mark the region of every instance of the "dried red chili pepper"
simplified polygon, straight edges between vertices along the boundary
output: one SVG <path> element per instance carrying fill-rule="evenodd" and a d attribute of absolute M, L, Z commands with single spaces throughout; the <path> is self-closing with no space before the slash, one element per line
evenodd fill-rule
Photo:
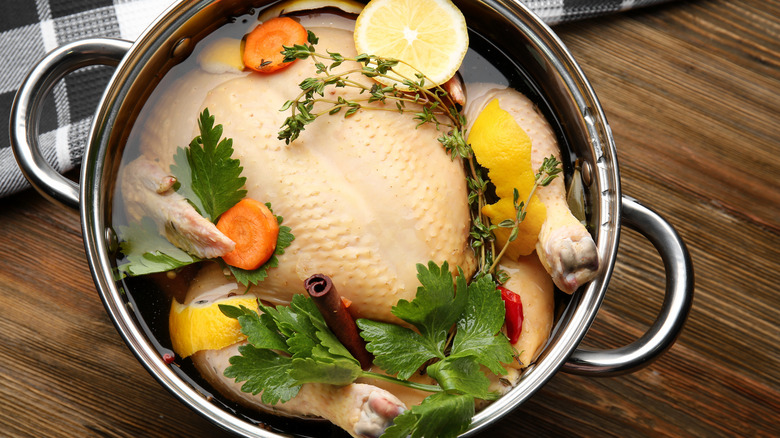
<path fill-rule="evenodd" d="M 503 300 L 505 304 L 505 325 L 507 329 L 507 336 L 512 344 L 516 343 L 520 336 L 522 330 L 523 320 L 523 309 L 521 300 L 519 295 L 502 286 L 498 286 Z"/>

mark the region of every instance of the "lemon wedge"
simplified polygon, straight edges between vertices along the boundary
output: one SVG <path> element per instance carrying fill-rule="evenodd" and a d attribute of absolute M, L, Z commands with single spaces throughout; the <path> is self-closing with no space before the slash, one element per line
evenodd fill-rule
<path fill-rule="evenodd" d="M 220 303 L 238 307 L 242 305 L 253 310 L 258 310 L 257 299 L 253 296 L 241 296 L 228 298 L 211 303 L 205 304 L 192 303 L 188 305 L 181 304 L 174 299 L 169 313 L 169 329 L 173 350 L 180 356 L 185 358 L 201 350 L 217 350 L 244 340 L 246 336 L 240 331 L 240 325 L 237 320 L 224 315 L 219 308 Z"/>
<path fill-rule="evenodd" d="M 492 223 L 497 224 L 507 219 L 514 220 L 516 213 L 513 201 L 514 188 L 519 191 L 519 201 L 526 201 L 534 185 L 535 175 L 531 162 L 531 139 L 508 112 L 500 107 L 498 99 L 493 99 L 478 115 L 469 132 L 468 139 L 478 163 L 488 169 L 488 177 L 495 186 L 499 201 L 483 207 L 482 212 L 491 219 Z M 514 259 L 529 254 L 534 250 L 542 224 L 546 219 L 546 207 L 534 194 L 526 209 L 525 219 L 520 223 L 516 240 L 510 243 L 506 255 Z M 498 228 L 495 233 L 498 244 L 502 247 L 509 238 L 511 228 Z"/>
<path fill-rule="evenodd" d="M 442 84 L 454 76 L 461 64 L 468 48 L 468 32 L 464 16 L 458 8 L 449 0 L 371 0 L 357 18 L 354 35 L 356 49 L 358 53 L 396 59 L 404 61 L 393 69 L 404 77 L 418 83 L 420 80 L 414 75 L 419 71 L 426 75 L 425 89 Z M 376 76 L 377 81 L 387 86 L 399 82 Z M 398 85 L 402 89 L 408 88 Z"/>

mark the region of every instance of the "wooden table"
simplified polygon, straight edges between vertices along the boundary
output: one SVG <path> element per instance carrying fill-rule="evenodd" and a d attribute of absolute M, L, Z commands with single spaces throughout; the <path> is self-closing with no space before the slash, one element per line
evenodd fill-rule
<path fill-rule="evenodd" d="M 556 28 L 582 66 L 603 103 L 618 146 L 624 192 L 657 210 L 677 228 L 691 251 L 696 273 L 696 300 L 685 330 L 673 348 L 651 366 L 629 375 L 610 378 L 588 378 L 559 373 L 535 396 L 484 435 L 502 436 L 780 436 L 780 195 L 780 3 L 762 0 L 681 1 Z M 0 201 L 0 436 L 221 437 L 224 433 L 175 400 L 142 367 L 125 346 L 104 311 L 87 268 L 77 214 L 51 204 L 31 190 Z M 633 232 L 624 232 L 610 292 L 584 346 L 603 348 L 621 346 L 640 336 L 652 322 L 660 306 L 664 274 L 661 263 L 650 244 Z"/>

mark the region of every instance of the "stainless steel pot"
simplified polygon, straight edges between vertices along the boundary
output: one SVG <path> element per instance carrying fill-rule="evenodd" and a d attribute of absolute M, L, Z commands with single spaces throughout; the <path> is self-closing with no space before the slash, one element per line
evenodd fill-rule
<path fill-rule="evenodd" d="M 518 1 L 506 0 L 481 0 L 477 1 L 455 1 L 465 14 L 470 27 L 490 40 L 524 69 L 551 107 L 572 154 L 583 159 L 586 190 L 592 203 L 590 222 L 603 264 L 599 277 L 574 294 L 557 322 L 552 338 L 535 365 L 525 371 L 517 387 L 476 415 L 467 436 L 478 432 L 519 406 L 560 370 L 589 376 L 607 376 L 634 371 L 655 359 L 673 344 L 687 317 L 693 298 L 693 272 L 689 254 L 677 233 L 663 218 L 638 202 L 621 194 L 617 158 L 613 137 L 595 93 L 572 56 L 552 30 Z M 114 243 L 110 225 L 111 201 L 124 140 L 142 103 L 162 73 L 185 57 L 199 37 L 252 7 L 262 7 L 271 1 L 221 0 L 200 0 L 173 5 L 133 43 L 109 39 L 88 39 L 56 48 L 32 70 L 19 90 L 12 108 L 11 131 L 12 145 L 21 169 L 34 187 L 50 200 L 80 209 L 85 248 L 98 292 L 113 322 L 136 357 L 159 382 L 184 403 L 208 419 L 231 432 L 253 437 L 279 436 L 234 415 L 212 403 L 170 369 L 143 330 L 113 279 L 111 250 Z M 623 225 L 636 230 L 649 239 L 662 257 L 666 273 L 666 293 L 660 315 L 645 335 L 630 345 L 607 351 L 588 351 L 577 348 L 594 319 L 604 297 L 614 267 L 620 230 Z M 42 101 L 56 81 L 72 70 L 91 64 L 118 65 L 95 114 L 83 160 L 79 186 L 53 171 L 43 158 L 36 142 Z"/>

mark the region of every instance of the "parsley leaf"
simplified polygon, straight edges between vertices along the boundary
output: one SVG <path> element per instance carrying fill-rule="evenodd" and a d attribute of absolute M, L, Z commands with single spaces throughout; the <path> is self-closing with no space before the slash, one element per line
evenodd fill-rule
<path fill-rule="evenodd" d="M 428 375 L 436 380 L 445 391 L 452 393 L 468 395 L 477 398 L 490 400 L 496 397 L 489 392 L 490 381 L 484 373 L 480 371 L 480 366 L 473 356 L 463 357 L 454 357 L 450 356 L 444 360 L 434 363 L 426 369 Z"/>
<path fill-rule="evenodd" d="M 356 379 L 362 375 L 362 370 L 359 364 L 354 359 L 340 358 L 331 359 L 319 357 L 319 358 L 292 359 L 292 368 L 289 373 L 290 377 L 300 384 L 307 383 L 326 383 L 339 386 L 347 385 L 353 383 Z"/>
<path fill-rule="evenodd" d="M 272 318 L 281 335 L 285 337 L 290 353 L 295 356 L 304 357 L 312 355 L 314 349 L 318 346 L 317 329 L 311 320 L 310 316 L 312 312 L 317 310 L 313 303 L 307 303 L 304 297 L 300 294 L 294 296 L 290 306 L 277 306 L 276 308 L 268 306 L 261 306 L 261 310 Z"/>
<path fill-rule="evenodd" d="M 390 374 L 397 374 L 398 379 L 407 379 L 419 369 L 428 360 L 435 357 L 444 358 L 442 349 L 443 345 L 439 342 L 432 342 L 411 329 L 393 324 L 363 319 L 359 319 L 355 322 L 361 330 L 361 336 L 368 342 L 366 348 L 375 356 L 374 363 Z"/>
<path fill-rule="evenodd" d="M 424 399 L 420 405 L 414 406 L 394 419 L 394 425 L 388 428 L 381 438 L 405 438 L 411 434 L 411 438 L 431 437 L 444 438 L 455 437 L 466 431 L 475 412 L 474 399 L 470 396 L 445 393 L 436 393 Z"/>
<path fill-rule="evenodd" d="M 478 278 L 469 285 L 468 302 L 465 310 L 457 325 L 457 331 L 454 339 L 450 356 L 455 357 L 473 356 L 479 364 L 486 366 L 492 373 L 500 375 L 506 374 L 506 370 L 501 363 L 510 363 L 513 359 L 515 351 L 506 337 L 500 331 L 504 323 L 505 308 L 500 292 L 489 275 Z"/>
<path fill-rule="evenodd" d="M 417 264 L 418 276 L 421 285 L 418 289 L 415 299 L 411 301 L 401 300 L 392 308 L 392 313 L 417 328 L 419 333 L 404 327 L 361 319 L 356 322 L 362 330 L 361 336 L 368 342 L 367 350 L 375 355 L 375 363 L 390 373 L 397 373 L 399 378 L 406 379 L 428 360 L 434 358 L 444 359 L 448 333 L 455 324 L 466 306 L 468 298 L 468 290 L 462 271 L 457 278 L 458 294 L 455 293 L 455 286 L 447 261 L 440 267 L 431 261 L 427 267 L 421 264 Z"/>
<path fill-rule="evenodd" d="M 294 296 L 290 306 L 273 307 L 260 305 L 261 314 L 244 307 L 240 308 L 224 305 L 219 308 L 227 316 L 238 319 L 242 332 L 247 336 L 251 349 L 239 350 L 246 360 L 230 361 L 231 365 L 225 371 L 224 375 L 237 381 L 246 381 L 241 391 L 256 394 L 264 390 L 270 390 L 275 404 L 277 400 L 287 401 L 283 398 L 291 387 L 299 388 L 301 384 L 315 382 L 345 385 L 354 382 L 362 372 L 359 362 L 355 359 L 330 330 L 313 301 L 301 294 Z M 284 374 L 280 378 L 281 389 L 274 384 L 270 375 L 258 369 L 263 366 L 274 366 L 274 372 Z M 273 359 L 274 355 L 282 359 Z"/>
<path fill-rule="evenodd" d="M 288 372 L 292 366 L 292 361 L 290 357 L 280 355 L 270 350 L 257 348 L 250 344 L 238 347 L 240 355 L 231 357 L 229 361 L 231 365 L 225 369 L 224 375 L 229 378 L 234 378 L 237 382 L 245 381 L 240 390 L 255 395 L 262 392 L 261 399 L 263 403 L 274 405 L 280 401 L 285 402 L 297 395 L 301 387 L 293 378 L 289 377 Z"/>
<path fill-rule="evenodd" d="M 210 115 L 208 109 L 204 109 L 198 120 L 200 135 L 194 138 L 187 149 L 178 148 L 170 170 L 177 179 L 176 190 L 191 202 L 201 215 L 215 223 L 221 214 L 242 199 L 246 194 L 244 187 L 247 178 L 241 176 L 242 168 L 238 159 L 233 159 L 232 138 L 221 139 L 223 130 L 222 125 L 214 125 L 214 117 Z"/>
<path fill-rule="evenodd" d="M 126 256 L 126 262 L 121 264 L 117 268 L 117 279 L 127 276 L 135 276 L 172 270 L 200 261 L 197 257 L 191 255 L 180 249 L 159 234 L 157 226 L 152 219 L 145 217 L 138 223 L 133 223 L 128 226 L 120 226 L 117 230 L 121 253 Z"/>
<path fill-rule="evenodd" d="M 288 352 L 288 347 L 283 337 L 279 334 L 274 321 L 269 315 L 265 313 L 261 314 L 242 305 L 240 308 L 220 303 L 219 307 L 223 314 L 229 317 L 237 319 L 240 324 L 242 333 L 247 336 L 247 341 L 256 348 L 265 349 L 277 350 Z"/>
<path fill-rule="evenodd" d="M 443 343 L 446 339 L 446 335 L 459 318 L 466 304 L 466 283 L 461 272 L 459 278 L 462 293 L 456 295 L 453 282 L 448 263 L 444 262 L 440 268 L 431 260 L 427 268 L 421 264 L 417 264 L 418 278 L 421 284 L 417 291 L 416 298 L 411 302 L 404 300 L 399 300 L 392 310 L 394 315 L 418 328 L 424 337 L 439 340 Z"/>
<path fill-rule="evenodd" d="M 261 316 L 248 316 L 253 310 L 224 307 L 223 313 L 239 320 L 253 348 L 263 346 L 268 353 L 281 356 L 279 364 L 252 350 L 245 350 L 262 363 L 256 366 L 273 366 L 283 374 L 276 383 L 247 362 L 234 360 L 224 375 L 247 381 L 241 391 L 270 391 L 271 396 L 281 400 L 282 388 L 312 382 L 346 385 L 361 377 L 368 377 L 389 381 L 435 393 L 394 419 L 394 425 L 387 429 L 383 437 L 455 437 L 468 429 L 475 411 L 475 399 L 493 400 L 499 396 L 490 391 L 490 381 L 482 368 L 501 374 L 506 372 L 502 365 L 512 360 L 514 350 L 501 332 L 505 311 L 503 301 L 494 281 L 490 275 L 481 276 L 469 285 L 462 271 L 454 279 L 446 262 L 439 266 L 430 261 L 427 266 L 417 265 L 420 284 L 415 299 L 410 302 L 402 300 L 392 309 L 392 313 L 417 329 L 364 319 L 356 321 L 367 344 L 367 349 L 375 355 L 374 363 L 395 377 L 361 370 L 357 361 L 328 328 L 312 299 L 302 295 L 295 295 L 290 305 L 273 307 L 260 305 Z M 405 380 L 429 362 L 426 371 L 439 385 L 416 385 Z M 256 339 L 261 333 L 269 339 Z M 447 345 L 450 337 L 453 345 Z"/>
<path fill-rule="evenodd" d="M 223 131 L 222 125 L 214 125 L 214 117 L 210 115 L 208 109 L 204 109 L 198 120 L 200 135 L 195 137 L 187 148 L 178 148 L 174 156 L 174 162 L 170 168 L 177 181 L 174 188 L 203 216 L 215 224 L 219 216 L 245 197 L 247 191 L 243 188 L 247 179 L 241 176 L 242 168 L 238 159 L 233 159 L 232 138 L 221 139 Z M 120 230 L 121 249 L 127 258 L 127 262 L 119 266 L 116 273 L 117 278 L 167 271 L 200 261 L 200 259 L 183 251 L 158 234 L 152 220 L 145 217 L 140 225 L 135 224 Z M 245 270 L 222 263 L 224 268 L 228 268 L 239 283 L 247 287 L 251 284 L 257 285 L 267 277 L 269 268 L 277 267 L 279 263 L 278 257 L 295 240 L 290 228 L 282 225 L 283 217 L 275 216 L 280 226 L 274 253 L 268 261 L 255 270 Z M 270 210 L 271 203 L 265 203 Z"/>
<path fill-rule="evenodd" d="M 328 358 L 348 358 L 358 362 L 329 329 L 314 301 L 302 294 L 294 295 L 289 307 L 280 306 L 275 309 L 281 315 L 288 315 L 289 317 L 283 320 L 276 320 L 283 332 L 294 324 L 298 324 L 297 331 L 288 334 L 288 343 L 294 356 L 310 356 L 321 359 Z"/>

